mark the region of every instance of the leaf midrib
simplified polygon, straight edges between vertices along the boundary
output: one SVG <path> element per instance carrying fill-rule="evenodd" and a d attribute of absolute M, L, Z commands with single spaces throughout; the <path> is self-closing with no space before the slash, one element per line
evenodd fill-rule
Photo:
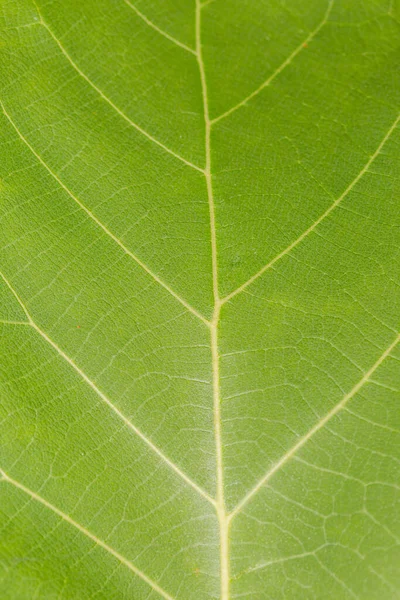
<path fill-rule="evenodd" d="M 371 378 L 374 373 L 390 355 L 400 341 L 400 333 L 384 351 L 370 369 L 365 373 L 348 394 L 337 404 L 270 469 L 266 474 L 248 493 L 232 512 L 226 513 L 225 508 L 222 515 L 217 512 L 222 510 L 217 502 L 191 480 L 173 463 L 135 428 L 107 398 L 106 403 L 152 448 L 154 452 L 188 484 L 215 507 L 217 514 L 222 521 L 221 535 L 226 538 L 226 545 L 220 544 L 225 553 L 226 571 L 221 573 L 221 584 L 222 588 L 221 600 L 229 600 L 229 567 L 228 538 L 230 523 L 243 509 L 255 495 L 289 460 L 293 459 L 299 450 L 338 413 L 345 408 L 347 404 L 361 389 L 366 383 L 371 382 Z M 169 594 L 130 561 L 61 510 L 21 483 L 17 481 L 0 469 L 0 477 L 5 481 L 15 486 L 54 512 L 116 558 L 141 578 L 163 597 L 167 600 L 174 600 Z M 2 273 L 2 278 L 10 288 L 27 316 L 30 322 L 1 321 L 8 324 L 31 326 L 72 366 L 100 397 L 104 396 L 84 373 L 73 362 L 51 339 L 34 324 L 25 307 L 9 284 Z"/>
<path fill-rule="evenodd" d="M 4 113 L 22 140 L 58 183 L 101 228 L 156 281 L 190 312 L 204 323 L 210 330 L 213 374 L 214 417 L 217 463 L 217 498 L 212 498 L 185 474 L 125 417 L 89 378 L 48 335 L 35 324 L 22 301 L 6 278 L 2 276 L 27 316 L 29 322 L 7 321 L 1 322 L 18 325 L 30 325 L 65 359 L 86 382 L 149 447 L 194 490 L 215 506 L 220 525 L 221 565 L 221 600 L 229 600 L 229 566 L 228 539 L 230 522 L 276 472 L 306 444 L 312 436 L 325 426 L 371 378 L 373 374 L 399 343 L 400 333 L 352 389 L 275 464 L 244 497 L 229 514 L 225 509 L 224 495 L 220 403 L 218 339 L 218 328 L 222 306 L 243 291 L 278 261 L 300 243 L 338 206 L 368 170 L 399 123 L 400 115 L 395 120 L 368 161 L 342 194 L 310 227 L 285 249 L 238 288 L 223 298 L 219 297 L 216 223 L 212 184 L 211 159 L 211 126 L 231 114 L 264 89 L 298 54 L 307 42 L 313 38 L 327 21 L 333 4 L 331 0 L 323 20 L 306 39 L 263 84 L 242 101 L 215 119 L 210 120 L 209 115 L 206 78 L 201 46 L 201 8 L 206 5 L 196 0 L 196 50 L 189 48 L 153 24 L 128 1 L 124 0 L 147 24 L 174 43 L 196 55 L 199 67 L 203 98 L 205 129 L 205 148 L 206 162 L 204 170 L 177 154 L 128 118 L 85 74 L 75 63 L 43 19 L 38 8 L 41 22 L 74 68 L 127 122 L 156 144 L 188 166 L 202 173 L 206 179 L 210 218 L 214 303 L 212 320 L 208 320 L 176 293 L 139 259 L 80 202 L 48 166 L 24 137 L 2 105 Z M 174 599 L 156 583 L 121 555 L 59 509 L 22 484 L 0 471 L 2 478 L 28 494 L 34 499 L 53 511 L 113 555 L 145 581 L 166 600 Z"/>
<path fill-rule="evenodd" d="M 4 104 L 0 101 L 3 112 L 19 136 L 41 163 L 79 206 L 129 255 L 152 277 L 189 311 L 209 326 L 211 322 L 179 295 L 144 263 L 83 204 L 51 169 L 23 135 L 6 110 Z M 228 301 L 245 289 L 281 258 L 287 254 L 315 229 L 342 201 L 368 169 L 397 125 L 400 119 L 400 114 L 388 130 L 377 149 L 340 197 L 336 199 L 320 217 L 303 232 L 300 236 L 245 282 L 224 297 L 220 299 L 221 305 Z M 77 65 L 44 19 L 35 0 L 34 1 L 40 21 L 36 21 L 31 25 L 42 25 L 47 30 L 71 65 L 103 99 L 123 118 L 131 125 L 170 154 L 187 165 L 205 175 L 208 186 L 211 181 L 210 156 L 208 158 L 208 167 L 203 168 L 195 165 L 169 148 L 127 117 Z M 236 105 L 224 113 L 213 119 L 209 118 L 207 106 L 208 135 L 206 130 L 206 153 L 208 148 L 210 153 L 210 141 L 212 125 L 238 109 L 268 86 L 295 58 L 309 41 L 314 38 L 328 21 L 335 0 L 330 0 L 327 10 L 322 20 L 318 25 L 279 67 L 252 93 Z M 141 18 L 150 26 L 176 44 L 181 45 L 177 40 L 156 26 L 144 15 L 140 13 Z M 198 61 L 198 47 L 194 52 Z M 214 271 L 217 267 L 217 264 L 213 269 L 213 283 L 215 279 Z M 201 10 L 207 3 L 199 5 Z M 132 4 L 127 0 L 122 0 L 128 4 Z M 138 14 L 138 10 L 131 5 Z"/>

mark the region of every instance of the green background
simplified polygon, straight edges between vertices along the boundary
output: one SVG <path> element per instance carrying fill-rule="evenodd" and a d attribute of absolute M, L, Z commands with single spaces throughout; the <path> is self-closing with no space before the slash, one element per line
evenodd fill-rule
<path fill-rule="evenodd" d="M 209 599 L 294 600 L 400 599 L 399 436 L 400 181 L 399 122 L 400 9 L 397 0 L 205 0 L 202 7 L 193 0 L 0 0 L 0 232 L 0 353 L 0 525 L 0 597 L 5 600 L 62 599 L 205 600 Z M 220 549 L 224 534 L 230 545 Z"/>

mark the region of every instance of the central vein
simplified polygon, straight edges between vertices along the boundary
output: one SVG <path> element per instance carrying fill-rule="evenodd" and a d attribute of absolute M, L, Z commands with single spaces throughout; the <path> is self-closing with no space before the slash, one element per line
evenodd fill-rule
<path fill-rule="evenodd" d="M 215 209 L 214 203 L 211 170 L 211 148 L 210 144 L 211 128 L 211 121 L 209 115 L 207 87 L 201 43 L 201 7 L 200 0 L 196 0 L 196 52 L 200 75 L 203 100 L 205 131 L 205 164 L 204 175 L 206 180 L 210 220 L 211 247 L 212 261 L 212 273 L 214 304 L 213 316 L 210 325 L 213 383 L 213 395 L 214 429 L 216 449 L 216 474 L 217 488 L 216 509 L 219 523 L 220 543 L 221 600 L 229 600 L 229 565 L 228 544 L 229 518 L 225 508 L 221 429 L 221 409 L 218 340 L 218 330 L 220 314 L 222 303 L 219 295 L 218 280 L 217 253 Z"/>
<path fill-rule="evenodd" d="M 220 386 L 219 367 L 218 336 L 218 327 L 221 305 L 218 298 L 215 303 L 213 318 L 210 326 L 211 336 L 212 365 L 213 379 L 214 419 L 214 426 L 216 449 L 217 489 L 216 508 L 219 522 L 220 536 L 220 559 L 221 581 L 221 600 L 228 600 L 229 596 L 229 572 L 228 541 L 229 519 L 225 506 L 224 493 L 223 468 L 221 434 Z"/>

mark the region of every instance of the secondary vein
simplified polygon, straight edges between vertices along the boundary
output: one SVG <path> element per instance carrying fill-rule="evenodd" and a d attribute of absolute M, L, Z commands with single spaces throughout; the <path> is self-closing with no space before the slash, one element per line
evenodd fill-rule
<path fill-rule="evenodd" d="M 207 325 L 209 325 L 209 321 L 185 300 L 181 297 L 166 283 L 132 252 L 126 247 L 124 243 L 103 224 L 70 190 L 62 181 L 58 176 L 47 164 L 23 135 L 11 117 L 6 110 L 1 100 L 0 105 L 4 114 L 20 138 L 26 145 L 37 159 L 57 182 L 88 216 L 115 242 L 119 245 L 124 252 L 129 256 L 160 285 L 172 296 L 191 313 Z"/>
<path fill-rule="evenodd" d="M 323 19 L 319 24 L 301 43 L 279 67 L 274 71 L 272 75 L 255 90 L 240 102 L 222 114 L 212 120 L 213 124 L 225 118 L 247 103 L 250 100 L 257 95 L 274 80 L 313 39 L 327 22 L 333 5 L 334 0 L 330 0 L 328 7 Z"/>
<path fill-rule="evenodd" d="M 346 407 L 347 403 L 355 396 L 366 383 L 370 381 L 371 377 L 374 373 L 400 342 L 400 334 L 397 334 L 395 338 L 392 342 L 384 351 L 370 368 L 346 395 L 317 423 L 272 467 L 246 495 L 229 515 L 229 520 L 232 520 L 248 503 L 253 497 L 267 482 L 274 475 L 320 430 L 337 414 Z"/>
<path fill-rule="evenodd" d="M 5 276 L 0 271 L 0 276 L 8 287 L 18 302 L 27 317 L 29 325 L 59 354 L 91 388 L 99 397 L 125 424 L 130 429 L 172 470 L 187 484 L 200 495 L 213 505 L 215 505 L 215 500 L 204 490 L 198 485 L 174 463 L 137 427 L 126 417 L 86 374 L 49 336 L 46 332 L 41 329 L 34 321 L 22 299 Z"/>
<path fill-rule="evenodd" d="M 69 524 L 74 527 L 87 537 L 91 539 L 94 543 L 102 548 L 112 555 L 121 563 L 130 569 L 136 575 L 146 582 L 150 587 L 166 600 L 175 600 L 153 580 L 126 558 L 80 524 L 71 517 L 29 488 L 11 477 L 0 468 L 0 478 L 7 483 L 12 485 L 23 492 L 35 501 L 41 504 L 56 514 Z"/>
<path fill-rule="evenodd" d="M 224 304 L 243 291 L 271 267 L 299 244 L 344 200 L 349 193 L 364 175 L 382 150 L 385 144 L 400 122 L 400 113 L 394 121 L 374 152 L 361 170 L 344 191 L 328 208 L 317 220 L 294 241 L 249 279 L 235 290 L 230 293 L 221 300 L 221 303 Z"/>
<path fill-rule="evenodd" d="M 143 21 L 150 27 L 176 45 L 193 54 L 196 55 L 196 51 L 192 48 L 183 43 L 160 28 L 143 14 L 133 3 L 128 0 L 123 0 Z"/>
<path fill-rule="evenodd" d="M 202 168 L 189 161 L 175 152 L 150 134 L 140 126 L 134 122 L 109 98 L 101 90 L 79 67 L 74 61 L 62 44 L 45 21 L 42 16 L 39 8 L 35 2 L 40 20 L 40 24 L 46 29 L 70 64 L 81 77 L 101 96 L 103 100 L 109 104 L 122 118 L 138 131 L 171 155 L 192 168 L 200 172 L 204 172 Z"/>

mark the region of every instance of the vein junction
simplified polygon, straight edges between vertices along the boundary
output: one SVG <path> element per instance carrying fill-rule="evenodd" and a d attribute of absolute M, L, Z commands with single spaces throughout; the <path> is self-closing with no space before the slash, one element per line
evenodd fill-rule
<path fill-rule="evenodd" d="M 214 123 L 228 115 L 262 90 L 297 55 L 303 45 L 297 49 L 274 75 L 247 99 L 214 121 L 210 120 L 209 114 L 206 77 L 201 44 L 201 0 L 196 0 L 196 50 L 202 88 L 205 128 L 206 164 L 204 175 L 206 179 L 210 220 L 214 308 L 213 317 L 210 323 L 213 381 L 214 426 L 216 450 L 216 474 L 217 488 L 216 507 L 220 532 L 220 571 L 221 577 L 220 600 L 229 600 L 230 573 L 229 556 L 229 529 L 231 521 L 274 474 L 301 449 L 303 445 L 343 408 L 370 378 L 375 371 L 390 354 L 400 341 L 399 334 L 370 369 L 344 398 L 283 456 L 281 460 L 249 491 L 232 512 L 227 513 L 224 495 L 221 407 L 218 331 L 222 306 L 242 291 L 269 268 L 275 262 L 281 258 L 305 238 L 341 202 L 358 182 L 381 151 L 387 140 L 398 125 L 400 114 L 391 126 L 374 153 L 344 192 L 312 226 L 283 252 L 236 290 L 222 299 L 219 294 L 215 204 L 213 194 L 211 163 L 211 128 Z M 324 19 L 307 40 L 311 40 L 328 20 L 333 1 L 331 0 Z"/>
<path fill-rule="evenodd" d="M 19 325 L 26 325 L 30 326 L 65 360 L 102 400 L 105 404 L 109 406 L 112 410 L 158 457 L 187 484 L 208 501 L 212 504 L 215 504 L 215 500 L 211 497 L 176 465 L 137 427 L 121 412 L 118 408 L 97 386 L 75 362 L 51 339 L 49 335 L 38 326 L 33 320 L 26 306 L 5 276 L 0 271 L 0 276 L 12 293 L 21 307 L 27 318 L 26 322 L 9 321 L 4 323 Z"/>
<path fill-rule="evenodd" d="M 228 545 L 229 527 L 229 521 L 225 506 L 224 491 L 221 422 L 221 408 L 218 341 L 218 328 L 220 316 L 221 300 L 219 295 L 218 280 L 217 247 L 215 205 L 214 202 L 211 169 L 211 124 L 209 113 L 207 87 L 205 68 L 202 52 L 201 37 L 201 7 L 200 0 L 196 0 L 196 50 L 202 89 L 205 129 L 205 148 L 206 164 L 204 174 L 206 181 L 210 219 L 212 270 L 214 305 L 213 317 L 210 323 L 210 336 L 212 360 L 214 429 L 216 452 L 216 476 L 217 488 L 216 509 L 219 523 L 220 537 L 220 563 L 221 583 L 220 596 L 221 600 L 229 600 L 229 549 Z"/>
<path fill-rule="evenodd" d="M 196 54 L 196 51 L 192 48 L 183 43 L 160 28 L 154 23 L 150 20 L 140 11 L 136 7 L 130 0 L 124 0 L 125 3 L 142 19 L 145 23 L 164 37 L 169 40 L 176 45 L 180 47 L 193 54 Z"/>
<path fill-rule="evenodd" d="M 349 402 L 370 379 L 374 373 L 400 342 L 399 334 L 347 395 L 329 412 L 278 461 L 243 498 L 232 512 L 227 513 L 224 492 L 220 380 L 220 362 L 218 334 L 222 306 L 242 292 L 268 269 L 301 242 L 331 213 L 353 188 L 367 171 L 399 123 L 400 115 L 396 118 L 374 153 L 340 197 L 297 239 L 245 283 L 223 298 L 219 296 L 215 204 L 213 194 L 211 163 L 211 130 L 213 125 L 238 109 L 255 96 L 289 65 L 301 50 L 303 42 L 261 86 L 241 102 L 212 121 L 209 115 L 206 75 L 201 42 L 201 9 L 209 3 L 196 0 L 196 50 L 187 47 L 161 30 L 140 13 L 129 0 L 124 0 L 147 24 L 172 42 L 195 55 L 199 69 L 203 100 L 205 131 L 205 154 L 206 160 L 204 169 L 192 164 L 157 140 L 128 118 L 78 67 L 41 17 L 41 24 L 46 28 L 75 70 L 127 121 L 149 139 L 179 160 L 203 174 L 206 182 L 210 220 L 214 307 L 212 319 L 208 320 L 194 309 L 125 247 L 72 193 L 49 168 L 19 131 L 3 106 L 4 113 L 20 137 L 38 159 L 67 192 L 93 220 L 164 288 L 209 328 L 212 360 L 212 375 L 217 494 L 213 499 L 173 463 L 137 428 L 128 420 L 67 355 L 33 320 L 24 304 L 7 280 L 2 276 L 24 311 L 28 321 L 0 321 L 5 324 L 16 325 L 29 325 L 67 361 L 98 395 L 183 481 L 215 507 L 219 523 L 220 541 L 221 600 L 229 600 L 229 528 L 232 521 L 272 476 L 280 469 L 331 419 Z M 148 583 L 157 593 L 167 600 L 173 600 L 169 594 L 126 559 L 70 517 L 28 488 L 0 470 L 1 478 L 19 489 L 57 514 L 115 557 Z M 310 41 L 327 21 L 333 4 L 331 0 L 324 19 L 305 41 Z"/>

